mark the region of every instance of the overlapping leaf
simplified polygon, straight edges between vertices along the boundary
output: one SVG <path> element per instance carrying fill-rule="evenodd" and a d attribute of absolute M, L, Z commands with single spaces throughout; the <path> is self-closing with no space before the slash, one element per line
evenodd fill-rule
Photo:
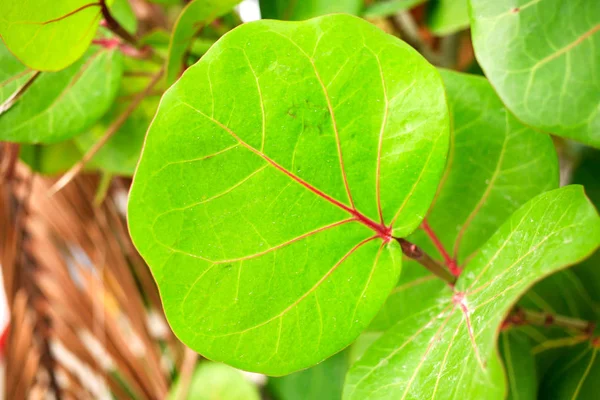
<path fill-rule="evenodd" d="M 545 131 L 565 136 L 600 148 L 600 79 L 597 74 L 600 68 L 600 13 L 600 1 L 528 0 L 470 0 L 471 8 L 472 34 L 476 56 L 487 76 L 508 108 L 522 121 Z"/>
<path fill-rule="evenodd" d="M 331 13 L 344 13 L 356 15 L 359 13 L 363 5 L 363 0 L 338 0 L 334 1 L 326 0 L 310 0 L 306 1 L 288 0 L 260 0 L 261 15 L 263 19 L 298 20 L 303 20 Z"/>
<path fill-rule="evenodd" d="M 93 38 L 102 15 L 101 11 L 100 2 L 88 0 L 32 0 L 28 1 L 0 1 L 0 35 L 7 46 L 24 64 L 33 69 L 47 71 L 57 71 L 69 66 L 81 57 L 89 46 Z"/>
<path fill-rule="evenodd" d="M 461 265 L 473 254 L 516 209 L 539 193 L 558 186 L 558 166 L 556 154 L 550 138 L 524 126 L 508 113 L 487 81 L 483 78 L 443 70 L 442 75 L 449 101 L 452 120 L 451 146 L 446 170 L 433 205 L 427 216 L 428 222 L 452 257 Z M 442 283 L 413 261 L 407 261 L 398 285 L 369 329 L 385 330 L 399 320 L 432 305 L 436 300 L 429 294 L 443 287 Z M 422 229 L 411 235 L 410 240 L 420 246 L 429 254 L 443 261 L 436 248 Z"/>
<path fill-rule="evenodd" d="M 428 20 L 427 23 L 432 32 L 440 36 L 451 34 L 463 29 L 468 28 L 469 24 L 468 4 L 468 0 L 433 0 L 429 3 L 427 16 Z"/>
<path fill-rule="evenodd" d="M 171 37 L 167 62 L 167 82 L 170 84 L 176 80 L 187 66 L 187 62 L 186 55 L 191 45 L 195 35 L 202 30 L 204 26 L 231 10 L 241 0 L 194 0 L 185 7 L 175 24 Z"/>
<path fill-rule="evenodd" d="M 345 399 L 397 399 L 448 398 L 454 396 L 467 399 L 499 399 L 505 395 L 505 382 L 495 347 L 500 323 L 513 304 L 530 285 L 544 276 L 574 263 L 590 254 L 600 243 L 600 218 L 579 186 L 570 186 L 541 194 L 530 201 L 513 214 L 479 251 L 458 280 L 455 289 L 445 288 L 439 292 L 436 306 L 401 321 L 383 335 L 350 370 L 346 382 Z"/>
<path fill-rule="evenodd" d="M 279 376 L 315 364 L 347 346 L 364 329 L 381 306 L 400 273 L 401 249 L 389 236 L 406 236 L 419 225 L 433 196 L 443 168 L 448 142 L 448 113 L 439 73 L 409 46 L 360 19 L 337 14 L 299 23 L 264 21 L 245 24 L 225 36 L 165 94 L 149 132 L 130 196 L 129 220 L 132 239 L 153 270 L 171 326 L 184 342 L 205 356 L 247 369 Z"/>
<path fill-rule="evenodd" d="M 117 93 L 122 73 L 122 55 L 116 51 L 94 47 L 90 48 L 85 56 L 64 70 L 52 73 L 42 73 L 19 99 L 0 119 L 0 140 L 24 143 L 52 143 L 68 139 L 88 128 L 108 110 Z M 4 46 L 0 45 L 0 102 L 4 100 L 21 87 L 30 76 L 31 72 L 10 54 Z"/>

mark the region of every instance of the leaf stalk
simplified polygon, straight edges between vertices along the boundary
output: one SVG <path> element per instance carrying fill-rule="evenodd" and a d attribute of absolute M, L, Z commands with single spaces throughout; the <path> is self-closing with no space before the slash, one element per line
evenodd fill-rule
<path fill-rule="evenodd" d="M 394 238 L 400 245 L 404 254 L 409 258 L 416 261 L 438 277 L 446 282 L 453 287 L 457 279 L 457 277 L 424 252 L 420 247 L 402 238 Z"/>

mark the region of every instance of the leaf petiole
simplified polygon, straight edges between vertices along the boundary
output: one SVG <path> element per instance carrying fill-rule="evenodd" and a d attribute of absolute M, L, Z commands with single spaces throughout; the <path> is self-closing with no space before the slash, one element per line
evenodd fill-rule
<path fill-rule="evenodd" d="M 400 245 L 404 254 L 408 257 L 416 261 L 438 277 L 447 282 L 450 286 L 454 286 L 457 279 L 457 277 L 424 252 L 420 247 L 402 238 L 394 238 Z"/>

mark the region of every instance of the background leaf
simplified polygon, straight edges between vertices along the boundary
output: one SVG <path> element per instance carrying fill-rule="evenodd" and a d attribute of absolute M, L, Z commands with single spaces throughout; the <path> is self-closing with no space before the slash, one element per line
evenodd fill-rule
<path fill-rule="evenodd" d="M 133 241 L 153 269 L 171 326 L 187 344 L 207 357 L 245 369 L 280 375 L 311 366 L 347 346 L 370 322 L 398 278 L 401 252 L 398 243 L 388 241 L 390 233 L 403 237 L 418 226 L 434 194 L 444 164 L 448 137 L 448 114 L 441 80 L 436 70 L 406 44 L 354 16 L 334 15 L 299 23 L 264 21 L 245 24 L 226 35 L 165 94 L 149 132 L 130 196 L 129 219 Z"/>
<path fill-rule="evenodd" d="M 95 34 L 98 24 L 102 17 L 100 3 L 87 0 L 32 0 L 27 2 L 11 1 L 1 1 L 0 6 L 0 35 L 7 46 L 24 64 L 33 69 L 45 71 L 56 71 L 65 68 L 73 63 L 81 57 L 89 46 Z"/>
<path fill-rule="evenodd" d="M 84 56 L 71 66 L 61 71 L 53 73 L 42 73 L 21 97 L 0 119 L 0 140 L 24 143 L 52 143 L 68 139 L 85 130 L 98 120 L 108 109 L 116 96 L 122 74 L 122 55 L 117 51 L 92 46 Z M 0 58 L 2 67 L 0 71 L 0 101 L 5 101 L 28 77 L 26 66 L 20 66 L 4 46 L 0 45 Z"/>
<path fill-rule="evenodd" d="M 332 13 L 345 13 L 355 15 L 359 14 L 363 5 L 363 0 L 338 0 L 334 1 L 326 0 L 305 0 L 301 1 L 293 0 L 259 0 L 260 4 L 261 15 L 263 19 L 296 20 L 303 20 Z"/>
<path fill-rule="evenodd" d="M 377 1 L 367 7 L 363 15 L 366 18 L 371 18 L 391 16 L 392 15 L 402 11 L 407 10 L 427 1 L 425 0 L 380 0 L 382 1 Z"/>
<path fill-rule="evenodd" d="M 598 77 L 600 62 L 596 55 L 600 53 L 600 1 L 528 0 L 470 0 L 471 7 L 472 37 L 476 56 L 487 76 L 508 108 L 523 122 L 548 132 L 574 139 L 593 146 L 600 147 L 600 81 Z"/>
<path fill-rule="evenodd" d="M 538 383 L 536 373 L 536 368 L 535 359 L 532 353 L 532 346 L 528 337 L 516 331 L 511 331 L 500 333 L 499 345 L 500 351 L 503 359 L 507 377 L 509 390 L 507 397 L 508 400 L 537 400 L 537 387 Z"/>
<path fill-rule="evenodd" d="M 438 295 L 438 304 L 432 308 L 399 322 L 370 347 L 364 355 L 350 370 L 346 382 L 345 399 L 382 399 L 448 397 L 500 399 L 506 391 L 504 377 L 495 349 L 499 326 L 512 305 L 527 287 L 544 276 L 574 263 L 587 256 L 600 245 L 600 218 L 579 186 L 570 186 L 541 194 L 524 205 L 495 233 L 468 265 L 453 289 L 445 288 Z"/>
<path fill-rule="evenodd" d="M 468 0 L 431 0 L 428 4 L 427 23 L 432 32 L 439 36 L 443 36 L 451 34 L 469 27 Z"/>

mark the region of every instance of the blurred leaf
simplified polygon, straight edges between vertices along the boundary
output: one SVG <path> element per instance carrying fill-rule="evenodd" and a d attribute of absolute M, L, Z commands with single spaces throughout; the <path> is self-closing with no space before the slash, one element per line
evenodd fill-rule
<path fill-rule="evenodd" d="M 208 24 L 231 10 L 241 0 L 194 0 L 185 7 L 176 21 L 170 43 L 167 65 L 167 83 L 172 84 L 186 68 L 186 55 L 195 36 Z"/>
<path fill-rule="evenodd" d="M 363 0 L 338 0 L 334 1 L 328 0 L 260 0 L 261 15 L 263 19 L 296 20 L 304 20 L 332 13 L 345 13 L 355 15 L 359 14 L 363 5 Z"/>
<path fill-rule="evenodd" d="M 427 23 L 431 31 L 438 36 L 443 36 L 451 34 L 469 27 L 468 0 L 431 0 L 428 4 Z"/>
<path fill-rule="evenodd" d="M 407 10 L 426 2 L 428 0 L 381 0 L 368 5 L 363 14 L 364 18 L 370 18 L 385 17 L 393 15 L 399 12 Z"/>
<path fill-rule="evenodd" d="M 55 175 L 66 171 L 82 158 L 82 154 L 72 140 L 46 145 L 22 145 L 20 151 L 20 158 L 35 171 L 47 175 Z"/>
<path fill-rule="evenodd" d="M 206 361 L 199 364 L 192 377 L 187 396 L 182 399 L 197 400 L 260 400 L 260 395 L 256 387 L 244 377 L 241 371 L 235 369 L 224 364 L 217 363 Z M 176 382 L 172 387 L 167 398 L 169 400 L 180 400 L 179 389 L 180 383 Z"/>
<path fill-rule="evenodd" d="M 12 141 L 22 143 L 52 143 L 68 139 L 87 129 L 105 113 L 113 102 L 119 86 L 122 74 L 122 55 L 117 51 L 92 46 L 82 58 L 64 70 L 53 73 L 42 73 L 20 98 L 0 119 L 0 140 Z M 16 61 L 4 46 L 0 44 L 0 79 L 3 83 L 0 89 L 0 101 L 4 101 L 25 82 L 28 76 L 26 67 Z"/>
<path fill-rule="evenodd" d="M 437 294 L 438 302 L 436 306 L 399 322 L 370 347 L 360 360 L 349 370 L 344 391 L 344 399 L 380 399 L 449 397 L 497 399 L 503 398 L 506 391 L 504 374 L 496 356 L 496 346 L 499 326 L 514 303 L 531 284 L 543 277 L 585 258 L 600 245 L 600 217 L 585 196 L 580 186 L 570 186 L 540 194 L 515 212 L 489 240 L 469 264 L 453 289 L 447 287 Z"/>
<path fill-rule="evenodd" d="M 600 382 L 600 357 L 598 357 L 599 347 L 585 343 L 572 350 L 554 363 L 551 370 L 547 375 L 543 381 L 540 388 L 540 398 L 546 398 L 556 400 L 570 400 L 574 399 L 587 400 L 598 399 L 598 382 Z"/>
<path fill-rule="evenodd" d="M 509 330 L 500 334 L 499 345 L 505 368 L 508 381 L 508 393 L 507 400 L 536 400 L 538 383 L 536 373 L 536 367 L 531 344 L 528 338 L 521 333 L 513 330 Z"/>
<path fill-rule="evenodd" d="M 316 399 L 337 400 L 341 399 L 344 379 L 349 366 L 348 351 L 343 351 L 308 369 L 282 377 L 276 378 L 269 378 L 267 388 L 273 395 L 276 400 L 297 400 Z"/>
<path fill-rule="evenodd" d="M 509 109 L 524 123 L 554 134 L 567 137 L 600 148 L 600 80 L 597 75 L 600 68 L 600 1 L 528 0 L 470 0 L 473 44 L 478 61 L 498 93 Z"/>
<path fill-rule="evenodd" d="M 9 1 L 0 1 L 0 35 L 7 46 L 22 62 L 31 68 L 44 71 L 57 71 L 69 66 L 81 57 L 89 46 L 95 34 L 98 24 L 102 17 L 100 3 L 87 0 L 63 0 L 59 1 L 47 0 Z"/>
<path fill-rule="evenodd" d="M 111 14 L 129 33 L 134 34 L 136 33 L 138 24 L 137 18 L 130 4 L 129 0 L 114 0 L 110 8 Z"/>
<path fill-rule="evenodd" d="M 129 204 L 130 231 L 139 251 L 148 261 L 162 293 L 166 313 L 179 338 L 210 359 L 227 362 L 241 368 L 280 376 L 315 364 L 348 346 L 375 316 L 399 276 L 401 249 L 388 235 L 405 236 L 417 227 L 430 204 L 444 165 L 448 138 L 447 108 L 442 83 L 436 70 L 409 46 L 357 17 L 333 15 L 298 23 L 261 21 L 245 24 L 226 35 L 163 96 L 159 110 L 151 126 L 131 192 Z"/>

